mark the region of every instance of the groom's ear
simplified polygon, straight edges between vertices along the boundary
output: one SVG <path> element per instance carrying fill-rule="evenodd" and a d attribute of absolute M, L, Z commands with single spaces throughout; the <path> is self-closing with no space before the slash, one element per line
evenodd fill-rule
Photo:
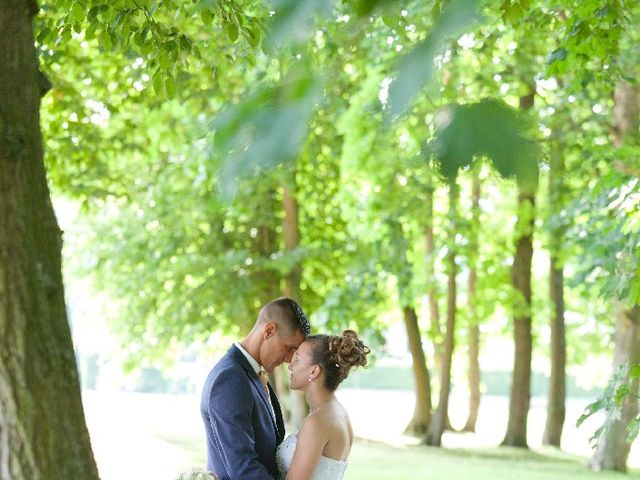
<path fill-rule="evenodd" d="M 273 336 L 277 331 L 277 325 L 275 322 L 269 321 L 264 324 L 263 329 L 263 339 L 267 339 Z"/>

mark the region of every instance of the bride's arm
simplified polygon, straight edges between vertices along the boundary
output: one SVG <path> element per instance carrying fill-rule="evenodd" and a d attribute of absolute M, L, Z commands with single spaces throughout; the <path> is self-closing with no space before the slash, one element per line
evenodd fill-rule
<path fill-rule="evenodd" d="M 326 426 L 320 417 L 316 415 L 310 415 L 303 423 L 300 430 L 297 435 L 297 443 L 293 458 L 290 467 L 286 476 L 286 480 L 310 480 L 327 442 L 327 431 Z"/>

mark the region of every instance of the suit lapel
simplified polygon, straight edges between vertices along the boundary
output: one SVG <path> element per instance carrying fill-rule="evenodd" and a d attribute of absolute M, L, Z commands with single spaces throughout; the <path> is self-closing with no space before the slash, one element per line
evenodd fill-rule
<path fill-rule="evenodd" d="M 270 384 L 269 383 L 269 388 L 271 400 L 276 419 L 276 423 L 277 443 L 280 444 L 284 438 L 285 432 L 285 428 L 280 404 Z"/>
<path fill-rule="evenodd" d="M 267 410 L 276 434 L 277 439 L 277 443 L 280 443 L 284 437 L 284 423 L 282 417 L 282 413 L 280 405 L 271 385 L 268 385 L 271 399 L 271 404 L 258 375 L 245 357 L 234 344 L 228 353 L 242 366 L 249 380 L 253 385 Z M 275 416 L 272 413 L 272 405 Z"/>

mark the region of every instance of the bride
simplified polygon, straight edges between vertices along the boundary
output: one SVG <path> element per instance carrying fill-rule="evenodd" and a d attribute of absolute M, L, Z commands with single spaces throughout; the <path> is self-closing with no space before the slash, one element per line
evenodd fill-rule
<path fill-rule="evenodd" d="M 335 393 L 338 386 L 348 375 L 351 368 L 355 366 L 365 366 L 370 349 L 364 345 L 353 330 L 345 330 L 341 336 L 315 335 L 309 337 L 300 345 L 289 366 L 291 374 L 291 388 L 304 391 L 310 410 L 298 433 L 287 437 L 277 449 L 276 458 L 281 480 L 339 480 L 343 478 L 354 437 L 348 414 L 344 407 L 336 400 Z"/>

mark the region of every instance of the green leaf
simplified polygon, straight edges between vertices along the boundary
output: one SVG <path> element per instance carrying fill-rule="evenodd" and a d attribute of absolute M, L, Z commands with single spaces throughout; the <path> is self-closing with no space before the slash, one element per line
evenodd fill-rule
<path fill-rule="evenodd" d="M 576 426 L 578 427 L 587 419 L 605 407 L 606 403 L 606 399 L 601 398 L 591 403 L 586 406 L 584 411 L 576 422 Z"/>
<path fill-rule="evenodd" d="M 156 72 L 153 77 L 153 88 L 156 94 L 161 95 L 164 93 L 163 86 L 163 82 L 162 77 L 159 71 L 156 71 Z"/>
<path fill-rule="evenodd" d="M 385 8 L 381 13 L 381 18 L 384 24 L 389 27 L 393 28 L 398 26 L 401 18 L 402 18 L 400 14 L 397 10 L 393 10 L 390 8 Z"/>
<path fill-rule="evenodd" d="M 225 25 L 225 29 L 227 33 L 228 38 L 233 42 L 235 42 L 238 38 L 238 34 L 239 34 L 237 25 L 234 25 L 236 24 L 230 22 L 226 22 Z"/>
<path fill-rule="evenodd" d="M 446 40 L 457 37 L 481 19 L 480 6 L 480 0 L 451 0 L 437 19 L 427 38 L 401 59 L 397 67 L 395 78 L 389 87 L 389 104 L 387 112 L 387 121 L 394 119 L 405 112 L 413 98 L 433 79 L 435 71 L 434 61 L 436 56 L 442 52 Z"/>
<path fill-rule="evenodd" d="M 631 444 L 638 436 L 640 433 L 640 415 L 633 420 L 629 424 L 626 429 L 627 433 L 627 443 Z"/>
<path fill-rule="evenodd" d="M 110 33 L 106 30 L 102 29 L 104 30 L 101 30 L 98 37 L 101 45 L 103 49 L 107 51 L 111 50 L 113 46 L 112 39 Z"/>
<path fill-rule="evenodd" d="M 95 38 L 96 24 L 92 23 L 91 23 L 85 31 L 85 38 L 88 40 Z"/>
<path fill-rule="evenodd" d="M 279 164 L 290 162 L 296 157 L 307 133 L 309 120 L 320 98 L 321 86 L 316 74 L 306 67 L 300 66 L 290 72 L 283 82 L 279 86 L 262 89 L 227 111 L 214 122 L 216 152 L 222 157 L 227 159 L 220 175 L 221 190 L 227 199 L 233 198 L 237 190 L 238 179 L 250 176 Z"/>
<path fill-rule="evenodd" d="M 378 9 L 386 7 L 388 8 L 390 3 L 399 3 L 398 0 L 355 0 L 351 2 L 354 11 L 358 17 L 363 18 L 368 17 L 374 14 Z"/>
<path fill-rule="evenodd" d="M 567 56 L 567 52 L 566 48 L 562 47 L 553 51 L 547 58 L 547 62 L 548 64 L 552 64 L 552 63 L 565 60 Z"/>
<path fill-rule="evenodd" d="M 260 42 L 260 31 L 257 25 L 252 28 L 247 28 L 242 30 L 244 38 L 248 42 L 251 47 L 257 47 Z"/>
<path fill-rule="evenodd" d="M 453 181 L 456 177 L 459 169 L 471 165 L 475 157 L 484 156 L 490 158 L 498 172 L 505 178 L 515 177 L 522 186 L 535 190 L 538 179 L 538 160 L 539 152 L 537 146 L 525 137 L 524 123 L 516 111 L 499 100 L 493 99 L 485 99 L 477 103 L 466 105 L 451 105 L 441 110 L 437 116 L 437 134 L 428 151 L 436 154 L 440 170 L 449 181 Z"/>
<path fill-rule="evenodd" d="M 616 403 L 616 404 L 621 405 L 624 400 L 624 398 L 630 394 L 631 393 L 631 389 L 629 385 L 628 384 L 624 384 L 619 386 L 616 390 L 614 398 Z"/>
<path fill-rule="evenodd" d="M 170 68 L 171 64 L 171 61 L 169 51 L 168 51 L 164 48 L 162 48 L 159 53 L 159 64 L 161 68 L 166 70 Z"/>
<path fill-rule="evenodd" d="M 48 40 L 51 32 L 49 28 L 44 27 L 38 34 L 36 38 L 38 43 L 43 44 Z"/>
<path fill-rule="evenodd" d="M 213 19 L 213 14 L 210 10 L 206 9 L 200 12 L 201 19 L 205 25 L 208 25 L 212 23 Z"/>
<path fill-rule="evenodd" d="M 167 95 L 169 98 L 175 97 L 176 93 L 176 87 L 174 79 L 171 75 L 168 75 L 165 80 L 165 87 Z"/>
<path fill-rule="evenodd" d="M 72 4 L 71 13 L 71 17 L 76 21 L 81 21 L 85 19 L 85 9 L 83 5 L 79 2 L 75 2 Z"/>

